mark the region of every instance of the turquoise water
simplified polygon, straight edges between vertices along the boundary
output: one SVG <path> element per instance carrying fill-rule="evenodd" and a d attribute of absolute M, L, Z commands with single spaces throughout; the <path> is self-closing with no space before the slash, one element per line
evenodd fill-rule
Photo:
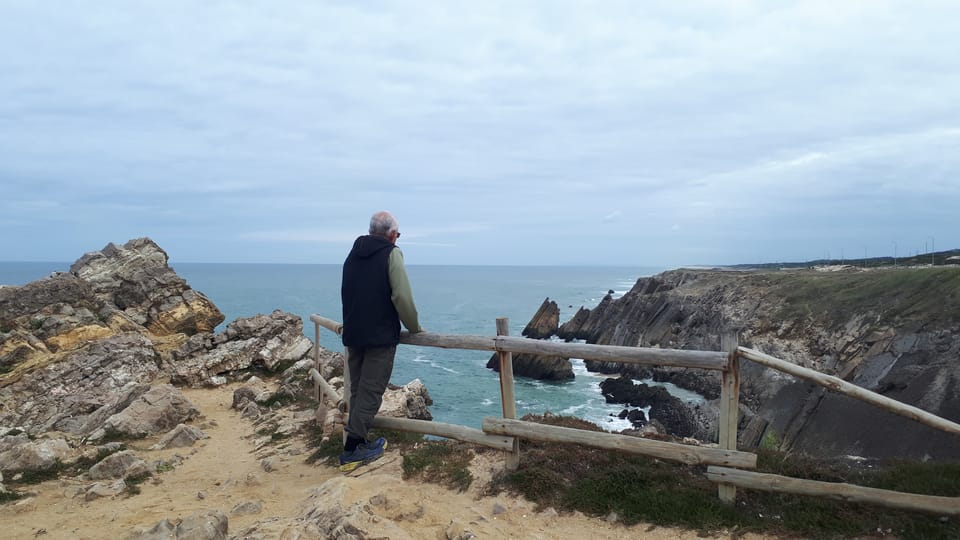
<path fill-rule="evenodd" d="M 449 334 L 494 335 L 496 317 L 510 318 L 510 335 L 518 335 L 547 296 L 559 303 L 562 323 L 570 318 L 580 306 L 594 308 L 610 289 L 617 298 L 630 289 L 638 278 L 659 273 L 663 268 L 589 267 L 429 266 L 408 265 L 408 271 L 422 325 L 427 331 Z M 308 315 L 315 313 L 340 321 L 340 265 L 172 263 L 171 267 L 195 289 L 205 293 L 226 316 L 226 321 L 279 309 L 299 315 L 305 321 L 305 334 L 313 340 L 314 330 Z M 392 383 L 404 384 L 418 377 L 427 387 L 435 403 L 430 408 L 435 420 L 479 428 L 484 416 L 502 414 L 498 375 L 485 367 L 491 353 L 401 345 L 398 349 Z M 586 372 L 582 361 L 574 360 L 575 381 L 547 382 L 517 377 L 515 389 L 518 415 L 548 412 L 580 416 L 613 431 L 629 427 L 629 423 L 614 417 L 623 407 L 606 404 L 598 388 L 603 377 Z M 0 263 L 0 284 L 22 284 L 68 268 L 68 263 L 4 263 Z M 321 328 L 321 345 L 332 350 L 343 350 L 337 335 Z M 669 390 L 683 399 L 695 400 L 699 397 L 668 386 Z"/>

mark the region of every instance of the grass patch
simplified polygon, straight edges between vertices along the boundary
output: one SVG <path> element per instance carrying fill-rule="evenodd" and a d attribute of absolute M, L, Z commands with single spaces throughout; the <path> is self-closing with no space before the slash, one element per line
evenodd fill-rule
<path fill-rule="evenodd" d="M 0 492 L 0 504 L 15 501 L 21 499 L 24 495 L 15 491 L 11 491 L 7 490 L 9 491 Z"/>
<path fill-rule="evenodd" d="M 474 479 L 468 467 L 473 457 L 471 446 L 451 441 L 432 441 L 403 454 L 403 479 L 419 478 L 460 491 L 467 490 Z"/>
<path fill-rule="evenodd" d="M 126 486 L 125 491 L 128 496 L 133 496 L 141 493 L 140 485 L 153 476 L 151 472 L 145 472 L 137 475 L 132 475 L 123 479 Z"/>
<path fill-rule="evenodd" d="M 960 521 L 829 499 L 738 489 L 736 506 L 726 506 L 719 501 L 716 484 L 704 478 L 705 468 L 569 444 L 545 443 L 524 440 L 521 444 L 521 464 L 517 471 L 501 474 L 485 490 L 491 495 L 503 490 L 522 495 L 542 508 L 552 507 L 562 512 L 579 511 L 591 516 L 604 517 L 615 514 L 618 520 L 628 525 L 642 522 L 715 533 L 720 530 L 734 531 L 737 535 L 750 532 L 790 537 L 823 538 L 878 537 L 885 535 L 903 539 L 960 539 Z M 939 465 L 905 464 L 877 469 L 855 466 L 847 463 L 808 459 L 764 449 L 758 452 L 758 471 L 821 481 L 840 482 L 899 491 L 944 496 L 960 496 L 960 464 Z M 527 416 L 524 420 L 572 427 L 584 421 L 575 418 Z"/>
<path fill-rule="evenodd" d="M 50 480 L 57 479 L 60 473 L 70 468 L 58 459 L 49 467 L 41 470 L 35 470 L 21 471 L 19 479 L 11 483 L 32 485 L 30 484 L 38 484 Z"/>
<path fill-rule="evenodd" d="M 275 392 L 269 398 L 257 402 L 257 404 L 266 408 L 280 408 L 293 403 L 297 401 L 296 397 L 286 392 Z"/>
<path fill-rule="evenodd" d="M 758 281 L 757 285 L 768 291 L 769 299 L 782 301 L 781 308 L 773 320 L 793 320 L 813 318 L 826 325 L 843 323 L 858 314 L 870 313 L 875 316 L 877 324 L 886 325 L 908 322 L 931 323 L 960 319 L 960 268 L 936 268 L 932 269 L 896 269 L 872 272 L 838 273 L 801 271 L 764 273 L 746 278 Z"/>
<path fill-rule="evenodd" d="M 960 497 L 960 463 L 939 464 L 898 463 L 870 474 L 866 477 L 864 485 L 871 487 L 919 494 L 952 497 Z"/>
<path fill-rule="evenodd" d="M 138 437 L 112 429 L 106 429 L 103 437 L 98 441 L 102 444 L 114 442 L 124 442 L 138 439 Z"/>

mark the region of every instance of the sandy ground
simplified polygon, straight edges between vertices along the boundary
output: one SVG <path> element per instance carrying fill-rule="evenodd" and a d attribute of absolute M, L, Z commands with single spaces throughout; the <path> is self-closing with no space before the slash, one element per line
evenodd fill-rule
<path fill-rule="evenodd" d="M 90 481 L 63 479 L 32 486 L 36 496 L 0 506 L 0 538 L 95 539 L 121 538 L 138 529 L 148 529 L 164 518 L 172 522 L 198 511 L 219 509 L 228 515 L 230 535 L 236 534 L 257 522 L 268 522 L 260 529 L 278 535 L 292 521 L 314 488 L 322 487 L 339 497 L 343 507 L 359 501 L 373 513 L 370 536 L 445 539 L 468 531 L 481 538 L 566 539 L 615 539 L 630 538 L 675 539 L 730 538 L 729 534 L 702 536 L 696 532 L 640 524 L 630 527 L 577 514 L 538 513 L 530 502 L 505 496 L 481 497 L 477 491 L 502 463 L 495 453 L 485 453 L 477 458 L 472 469 L 477 479 L 470 491 L 459 493 L 431 484 L 401 480 L 401 455 L 391 450 L 379 461 L 345 476 L 331 465 L 308 465 L 304 461 L 309 454 L 299 441 L 293 453 L 270 456 L 273 471 L 268 472 L 254 455 L 253 427 L 230 408 L 233 386 L 213 390 L 187 390 L 183 393 L 202 411 L 204 418 L 195 423 L 211 437 L 190 448 L 159 451 L 146 450 L 155 440 L 140 441 L 130 445 L 145 460 L 167 459 L 180 454 L 182 463 L 140 485 L 141 493 L 87 501 L 75 495 L 79 486 L 89 485 Z M 254 514 L 230 514 L 238 504 L 259 501 L 262 511 Z M 747 539 L 763 538 L 746 534 Z"/>

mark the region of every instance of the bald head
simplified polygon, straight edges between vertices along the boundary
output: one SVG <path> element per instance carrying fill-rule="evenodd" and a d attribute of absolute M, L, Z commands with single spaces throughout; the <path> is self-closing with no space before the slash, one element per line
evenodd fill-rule
<path fill-rule="evenodd" d="M 399 227 L 396 219 L 393 215 L 386 211 L 381 211 L 374 214 L 371 218 L 369 226 L 369 234 L 385 237 L 389 237 L 393 232 L 397 232 Z"/>

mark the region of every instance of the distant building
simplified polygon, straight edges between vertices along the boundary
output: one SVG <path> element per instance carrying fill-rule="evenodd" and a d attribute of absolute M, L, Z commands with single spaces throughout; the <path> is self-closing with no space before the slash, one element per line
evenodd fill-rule
<path fill-rule="evenodd" d="M 960 265 L 960 256 L 952 256 L 945 259 L 945 264 Z"/>

